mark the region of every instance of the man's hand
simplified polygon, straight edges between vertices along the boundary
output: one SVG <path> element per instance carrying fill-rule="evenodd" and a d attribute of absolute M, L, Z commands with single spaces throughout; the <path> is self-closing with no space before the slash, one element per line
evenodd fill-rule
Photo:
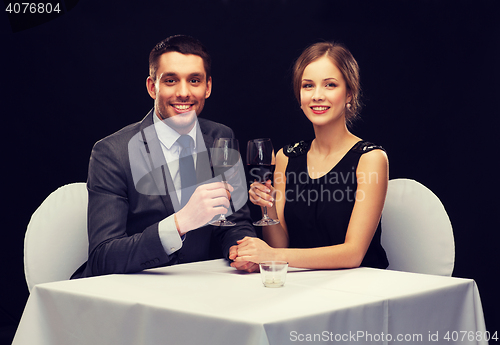
<path fill-rule="evenodd" d="M 205 225 L 217 215 L 222 214 L 226 214 L 230 206 L 229 199 L 230 194 L 233 190 L 232 186 L 223 182 L 214 182 L 207 184 L 201 185 L 197 187 L 187 204 L 182 209 L 176 213 L 176 218 L 180 235 L 184 234 L 191 230 L 193 230 Z"/>
<path fill-rule="evenodd" d="M 231 263 L 231 267 L 233 267 L 239 270 L 243 270 L 249 272 L 254 272 L 259 270 L 259 265 L 255 263 L 247 261 L 236 261 L 238 262 L 233 262 Z M 231 260 L 235 260 L 238 256 L 238 246 L 234 246 L 230 247 L 229 254 L 229 259 Z"/>

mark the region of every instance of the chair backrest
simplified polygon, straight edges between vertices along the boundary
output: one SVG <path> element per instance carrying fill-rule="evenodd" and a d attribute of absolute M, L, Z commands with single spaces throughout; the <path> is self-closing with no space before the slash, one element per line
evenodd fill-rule
<path fill-rule="evenodd" d="M 88 195 L 85 183 L 72 183 L 59 188 L 48 196 L 33 214 L 27 228 L 24 245 L 24 264 L 26 280 L 30 291 L 36 284 L 69 279 L 74 272 L 87 260 L 88 252 L 87 219 L 87 209 Z"/>
<path fill-rule="evenodd" d="M 382 244 L 387 253 L 389 264 L 388 269 L 411 272 L 450 276 L 453 272 L 455 256 L 454 238 L 451 223 L 444 207 L 438 197 L 426 187 L 416 181 L 407 179 L 395 179 L 389 181 L 388 191 L 382 215 Z"/>

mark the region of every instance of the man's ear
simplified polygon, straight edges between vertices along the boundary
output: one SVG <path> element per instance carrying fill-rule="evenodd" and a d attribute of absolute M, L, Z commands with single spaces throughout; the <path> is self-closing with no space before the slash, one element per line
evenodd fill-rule
<path fill-rule="evenodd" d="M 151 98 L 156 99 L 156 86 L 155 82 L 152 78 L 151 76 L 148 76 L 146 83 L 147 90 Z"/>
<path fill-rule="evenodd" d="M 207 82 L 207 87 L 205 99 L 206 99 L 211 95 L 212 85 L 212 79 L 210 76 Z"/>

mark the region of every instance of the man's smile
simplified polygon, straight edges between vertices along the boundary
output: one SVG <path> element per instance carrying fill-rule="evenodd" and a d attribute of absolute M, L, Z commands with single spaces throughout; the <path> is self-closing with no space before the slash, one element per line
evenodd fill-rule
<path fill-rule="evenodd" d="M 185 104 L 171 104 L 171 105 L 176 111 L 180 113 L 189 111 L 191 108 L 193 104 L 187 104 L 183 103 Z"/>

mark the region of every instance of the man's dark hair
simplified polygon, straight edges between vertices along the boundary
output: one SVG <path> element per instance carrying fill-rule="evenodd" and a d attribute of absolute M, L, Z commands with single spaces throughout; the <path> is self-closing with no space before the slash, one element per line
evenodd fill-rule
<path fill-rule="evenodd" d="M 150 53 L 149 58 L 149 67 L 150 77 L 154 80 L 156 80 L 156 74 L 158 67 L 158 62 L 161 55 L 165 53 L 174 51 L 186 55 L 190 54 L 200 56 L 203 60 L 207 82 L 211 75 L 211 59 L 207 49 L 200 41 L 190 36 L 184 35 L 174 35 L 163 40 L 156 45 Z"/>

